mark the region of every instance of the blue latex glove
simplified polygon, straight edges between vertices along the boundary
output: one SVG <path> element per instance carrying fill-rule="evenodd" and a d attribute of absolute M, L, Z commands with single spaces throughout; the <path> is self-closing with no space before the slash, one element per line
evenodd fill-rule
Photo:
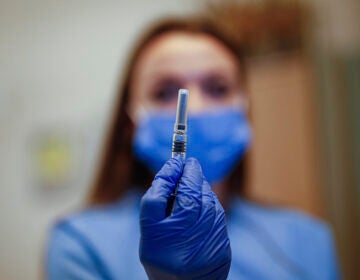
<path fill-rule="evenodd" d="M 156 176 L 151 186 L 142 198 L 140 214 L 141 237 L 140 242 L 140 259 L 150 280 L 168 279 L 226 279 L 228 274 L 231 262 L 231 250 L 227 230 L 224 211 L 216 196 L 211 190 L 210 186 L 203 175 L 200 165 L 196 159 L 190 158 L 184 163 L 180 158 L 171 158 L 162 168 Z M 172 214 L 166 218 L 165 211 L 169 197 L 179 181 L 179 186 Z"/>

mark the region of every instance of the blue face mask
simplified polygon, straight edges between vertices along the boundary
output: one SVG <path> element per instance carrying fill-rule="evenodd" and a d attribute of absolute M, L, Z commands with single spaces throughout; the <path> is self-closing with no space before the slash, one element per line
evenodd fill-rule
<path fill-rule="evenodd" d="M 225 178 L 229 175 L 248 148 L 251 141 L 251 130 L 247 119 L 245 115 L 241 110 L 232 108 L 223 108 L 219 110 L 194 114 L 189 114 L 188 119 L 187 157 L 194 157 L 198 159 L 202 167 L 204 175 L 210 183 L 217 182 Z M 163 113 L 154 113 L 149 115 L 141 121 L 138 126 L 134 137 L 133 148 L 136 158 L 145 163 L 154 173 L 158 172 L 164 163 L 171 157 L 172 137 L 175 118 L 175 114 Z"/>

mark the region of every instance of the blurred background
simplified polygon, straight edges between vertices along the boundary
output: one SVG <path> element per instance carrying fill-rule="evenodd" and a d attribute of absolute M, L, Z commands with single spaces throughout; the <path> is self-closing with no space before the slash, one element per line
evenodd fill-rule
<path fill-rule="evenodd" d="M 360 279 L 360 31 L 360 2 L 355 0 L 309 0 L 193 1 L 189 0 L 83 1 L 0 0 L 0 252 L 0 279 L 39 279 L 42 274 L 43 253 L 48 230 L 54 220 L 82 206 L 95 169 L 104 131 L 111 111 L 116 85 L 131 47 L 137 37 L 148 24 L 162 16 L 183 15 L 200 11 L 215 20 L 236 38 L 247 54 L 251 116 L 254 128 L 255 140 L 250 156 L 250 175 L 247 181 L 247 196 L 252 199 L 276 205 L 293 207 L 325 220 L 333 226 L 344 279 Z"/>

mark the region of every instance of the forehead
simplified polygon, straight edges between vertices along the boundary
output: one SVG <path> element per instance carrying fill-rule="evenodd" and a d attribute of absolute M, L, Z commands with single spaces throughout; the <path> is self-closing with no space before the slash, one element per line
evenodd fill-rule
<path fill-rule="evenodd" d="M 203 34 L 180 32 L 171 32 L 160 36 L 153 40 L 145 49 L 140 56 L 135 67 L 135 71 L 139 78 L 151 78 L 160 74 L 174 74 L 193 75 L 200 71 L 212 70 L 237 71 L 237 65 L 236 58 L 225 45 L 215 38 L 209 35 Z"/>

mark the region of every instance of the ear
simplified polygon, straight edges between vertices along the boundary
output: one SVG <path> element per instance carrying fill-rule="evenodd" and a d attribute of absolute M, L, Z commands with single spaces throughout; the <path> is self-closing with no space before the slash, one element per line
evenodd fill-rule
<path fill-rule="evenodd" d="M 246 113 L 248 113 L 250 105 L 250 99 L 248 93 L 244 91 L 240 91 L 236 96 L 234 99 L 233 104 L 236 108 L 239 108 Z"/>
<path fill-rule="evenodd" d="M 128 107 L 127 105 L 126 112 L 133 123 L 135 125 L 137 125 L 140 121 L 141 120 L 147 117 L 148 113 L 144 106 L 141 104 L 135 104 L 131 103 L 130 102 Z"/>

